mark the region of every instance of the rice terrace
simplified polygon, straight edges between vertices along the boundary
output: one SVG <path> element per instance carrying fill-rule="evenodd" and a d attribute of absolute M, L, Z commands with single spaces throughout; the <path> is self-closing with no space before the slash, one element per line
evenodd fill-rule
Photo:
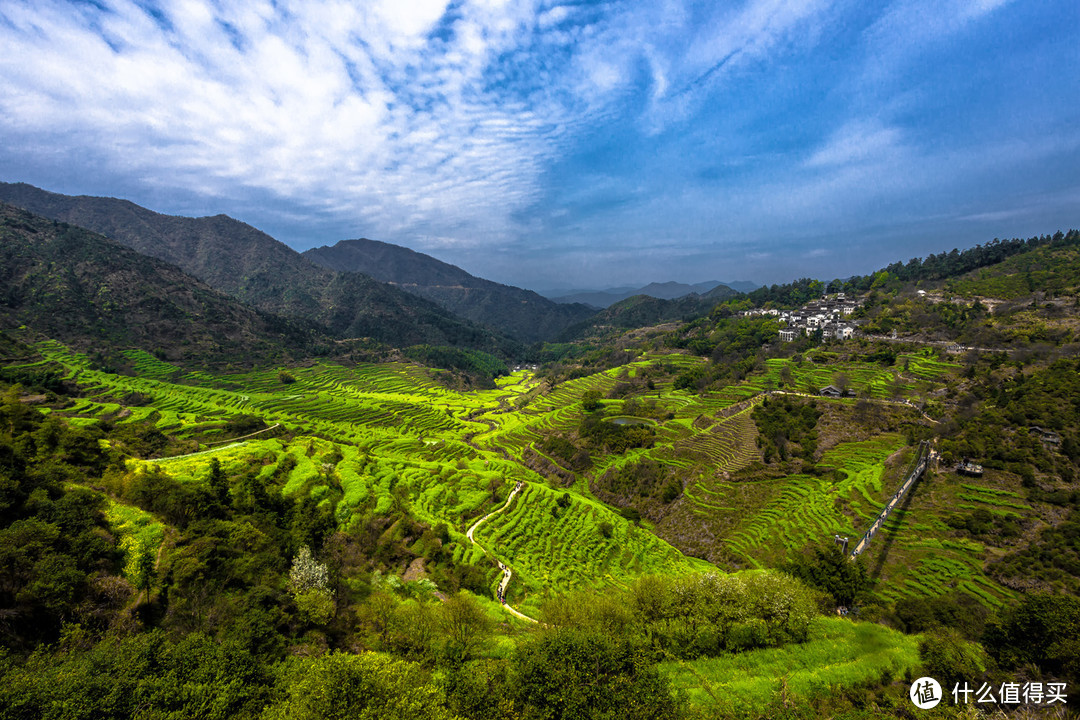
<path fill-rule="evenodd" d="M 896 392 L 898 375 L 910 376 L 925 397 L 960 368 L 926 351 L 897 356 L 894 365 L 848 363 L 841 367 L 860 399 L 815 398 L 809 392 L 837 372 L 837 366 L 774 359 L 739 383 L 706 394 L 674 388 L 679 375 L 694 371 L 701 361 L 688 355 L 645 352 L 623 365 L 553 385 L 525 368 L 499 378 L 492 389 L 463 391 L 438 383 L 438 372 L 407 362 L 347 366 L 328 362 L 250 372 L 188 372 L 141 351 L 126 352 L 129 368 L 123 375 L 99 370 L 89 358 L 51 340 L 35 346 L 42 359 L 13 371 L 56 371 L 80 388 L 81 399 L 52 412 L 75 425 L 146 422 L 186 445 L 176 456 L 127 461 L 128 473 L 162 472 L 183 483 L 206 484 L 213 465 L 232 478 L 248 471 L 270 492 L 303 499 L 343 529 L 356 528 L 371 516 L 407 514 L 431 527 L 444 526 L 453 563 L 482 567 L 490 599 L 508 603 L 503 622 L 542 617 L 545 600 L 581 592 L 626 592 L 641 578 L 772 567 L 794 560 L 802 549 L 837 535 L 859 536 L 889 500 L 914 449 L 902 432 L 933 430 Z M 979 544 L 928 538 L 926 530 L 942 524 L 950 506 L 940 494 L 1000 507 L 1006 491 L 937 483 L 930 492 L 916 488 L 913 504 L 892 517 L 866 555 L 876 563 L 874 591 L 891 600 L 938 597 L 961 588 L 991 610 L 1015 598 L 1014 592 L 986 577 Z M 760 413 L 810 410 L 832 436 L 813 439 L 826 447 L 818 462 L 792 474 L 764 473 Z M 593 446 L 588 469 L 576 469 L 567 444 L 580 443 L 589 415 L 635 421 L 618 426 L 648 433 L 647 441 L 611 451 Z M 138 552 L 157 552 L 165 537 L 153 517 L 112 500 L 111 515 L 134 564 Z M 618 480 L 644 468 L 664 478 L 666 497 L 627 498 Z M 628 399 L 610 399 L 621 385 L 648 377 L 649 391 Z M 867 431 L 842 427 L 856 412 L 875 416 Z M 916 661 L 910 652 L 893 656 L 893 673 Z M 1031 511 L 1021 502 L 1006 504 L 1009 513 Z M 766 699 L 773 686 L 765 683 L 752 698 Z M 679 679 L 686 671 L 676 662 L 668 668 Z M 865 668 L 867 678 L 880 669 L 868 659 Z"/>
<path fill-rule="evenodd" d="M 1080 83 L 1077 0 L 846 3 L 788 0 L 591 2 L 255 0 L 0 0 L 0 720 L 860 720 L 932 718 L 1014 720 L 1080 717 Z"/>

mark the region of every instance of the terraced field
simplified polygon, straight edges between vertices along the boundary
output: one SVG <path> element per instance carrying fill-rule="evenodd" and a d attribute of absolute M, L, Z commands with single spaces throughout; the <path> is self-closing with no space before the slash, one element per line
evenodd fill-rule
<path fill-rule="evenodd" d="M 905 635 L 875 623 L 854 623 L 844 619 L 823 617 L 813 620 L 809 640 L 805 643 L 777 648 L 760 649 L 722 657 L 682 662 L 664 662 L 660 667 L 675 688 L 684 691 L 691 706 L 705 711 L 720 710 L 735 716 L 759 712 L 770 703 L 782 703 L 781 677 L 789 697 L 806 698 L 830 692 L 832 688 L 876 681 L 885 673 L 898 677 L 919 663 L 917 648 L 919 637 Z"/>
<path fill-rule="evenodd" d="M 808 544 L 836 534 L 857 537 L 861 528 L 872 521 L 895 489 L 882 486 L 886 458 L 904 446 L 903 437 L 889 433 L 869 441 L 842 444 L 825 453 L 819 466 L 839 471 L 824 475 L 792 475 L 777 483 L 773 499 L 759 512 L 742 522 L 726 541 L 731 550 L 755 564 L 760 564 L 763 559 L 781 560 Z"/>
<path fill-rule="evenodd" d="M 984 569 L 987 559 L 992 556 L 990 548 L 978 539 L 958 535 L 944 522 L 951 514 L 982 507 L 993 515 L 1010 517 L 1025 522 L 1036 522 L 1037 514 L 1014 490 L 988 486 L 986 482 L 974 483 L 953 473 L 940 471 L 930 474 L 913 489 L 913 499 L 905 512 L 893 513 L 867 552 L 869 566 L 879 578 L 875 592 L 884 598 L 894 600 L 904 597 L 934 597 L 940 595 L 943 588 L 963 590 L 989 608 L 996 608 L 1018 597 L 1016 592 L 995 582 L 986 576 Z M 889 562 L 883 563 L 880 553 L 887 542 Z"/>
<path fill-rule="evenodd" d="M 287 494 L 309 494 L 322 503 L 333 503 L 339 525 L 350 528 L 367 517 L 404 510 L 422 521 L 449 526 L 457 562 L 486 563 L 483 551 L 464 540 L 470 522 L 502 503 L 516 482 L 525 484 L 512 506 L 480 527 L 475 537 L 489 553 L 514 567 L 509 599 L 533 610 L 543 594 L 585 587 L 623 586 L 644 573 L 683 573 L 707 568 L 592 497 L 586 475 L 569 488 L 526 467 L 522 460 L 545 436 L 574 434 L 582 421 L 581 395 L 592 389 L 605 396 L 620 382 L 665 369 L 643 400 L 654 405 L 656 438 L 653 446 L 618 454 L 593 453 L 593 478 L 616 466 L 648 458 L 697 477 L 685 486 L 685 496 L 699 515 L 728 514 L 738 522 L 721 542 L 750 565 L 770 564 L 811 541 L 837 533 L 856 535 L 894 489 L 882 485 L 884 459 L 904 444 L 898 434 L 837 446 L 820 463 L 836 473 L 796 475 L 771 483 L 768 500 L 755 512 L 738 503 L 728 474 L 760 460 L 751 410 L 786 375 L 795 389 L 829 384 L 836 367 L 769 359 L 765 371 L 717 392 L 698 394 L 672 389 L 673 374 L 705 364 L 706 359 L 680 354 L 646 354 L 627 365 L 562 383 L 547 393 L 527 370 L 499 379 L 494 389 L 464 393 L 440 385 L 428 369 L 406 364 L 343 366 L 323 362 L 282 373 L 275 369 L 216 375 L 187 371 L 142 352 L 127 353 L 131 375 L 118 375 L 96 369 L 90 360 L 52 341 L 39 345 L 43 365 L 58 367 L 83 390 L 81 400 L 60 412 L 76 423 L 152 421 L 166 433 L 188 438 L 196 453 L 149 461 L 183 482 L 206 482 L 212 457 L 232 476 L 252 467 Z M 893 397 L 898 377 L 931 381 L 955 368 L 928 355 L 901 356 L 893 368 L 855 363 L 843 365 L 852 387 L 878 397 Z M 971 547 L 950 553 L 911 544 L 909 565 L 939 580 L 954 570 L 947 559 L 964 564 L 973 591 L 1003 597 L 975 566 Z M 951 500 L 1016 513 L 1018 499 L 969 487 Z M 229 421 L 244 416 L 254 416 L 274 431 L 230 442 Z M 900 575 L 894 592 L 924 592 L 917 577 Z M 898 525 L 895 533 L 916 544 L 917 529 Z M 620 412 L 622 400 L 603 399 L 608 414 Z M 901 514 L 891 522 L 908 522 Z"/>
<path fill-rule="evenodd" d="M 528 599 L 537 599 L 548 588 L 574 589 L 599 588 L 610 585 L 625 586 L 635 577 L 644 574 L 683 574 L 711 569 L 707 563 L 686 557 L 648 531 L 626 522 L 608 507 L 596 501 L 580 498 L 563 509 L 558 503 L 561 492 L 533 483 L 521 493 L 507 511 L 488 520 L 476 532 L 475 539 L 512 564 L 516 578 L 520 576 Z M 610 538 L 603 538 L 599 525 L 605 521 L 613 527 Z"/>
<path fill-rule="evenodd" d="M 640 573 L 685 572 L 704 567 L 582 492 L 571 491 L 561 505 L 556 502 L 565 491 L 548 488 L 548 480 L 519 463 L 524 450 L 546 434 L 570 431 L 580 422 L 580 397 L 589 388 L 607 392 L 616 383 L 619 369 L 562 384 L 552 394 L 540 396 L 522 412 L 513 403 L 536 387 L 527 371 L 501 379 L 494 390 L 464 394 L 440 386 L 420 367 L 405 365 L 369 365 L 351 369 L 329 363 L 291 369 L 286 382 L 276 369 L 219 376 L 188 372 L 143 352 L 127 353 L 133 375 L 117 375 L 95 369 L 89 359 L 50 341 L 39 348 L 48 363 L 63 367 L 86 395 L 62 413 L 77 422 L 152 420 L 161 431 L 215 443 L 183 456 L 131 463 L 133 473 L 139 464 L 153 464 L 183 482 L 207 482 L 210 460 L 215 457 L 228 475 L 259 466 L 262 479 L 277 477 L 285 494 L 308 493 L 325 503 L 334 498 L 337 520 L 345 528 L 366 516 L 401 509 L 428 523 L 447 522 L 453 538 L 461 541 L 469 520 L 483 513 L 519 480 L 527 484 L 521 497 L 508 512 L 483 525 L 476 539 L 516 569 L 509 596 L 539 601 L 542 593 L 586 586 L 625 585 Z M 228 420 L 242 415 L 257 417 L 269 425 L 281 425 L 284 435 L 229 441 L 223 433 Z M 458 562 L 483 562 L 482 551 L 460 541 L 455 550 Z M 728 446 L 720 440 L 701 443 L 702 452 L 723 452 Z M 694 400 L 680 395 L 671 405 L 682 413 Z M 674 438 L 691 435 L 681 427 L 664 431 Z M 126 527 L 131 522 L 117 515 L 117 522 Z"/>

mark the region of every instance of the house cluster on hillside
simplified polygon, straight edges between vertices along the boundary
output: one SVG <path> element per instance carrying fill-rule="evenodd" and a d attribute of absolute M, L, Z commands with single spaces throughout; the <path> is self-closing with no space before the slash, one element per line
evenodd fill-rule
<path fill-rule="evenodd" d="M 854 334 L 855 325 L 844 320 L 854 312 L 858 305 L 857 301 L 846 298 L 844 293 L 837 293 L 808 303 L 798 310 L 781 312 L 773 311 L 782 320 L 787 321 L 787 327 L 779 331 L 780 340 L 787 342 L 820 329 L 823 338 L 848 339 Z"/>

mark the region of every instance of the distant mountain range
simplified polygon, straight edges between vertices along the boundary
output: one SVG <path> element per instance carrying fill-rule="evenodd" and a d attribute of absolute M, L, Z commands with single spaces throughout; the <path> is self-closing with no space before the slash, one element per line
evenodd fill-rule
<path fill-rule="evenodd" d="M 449 346 L 481 350 L 506 358 L 521 356 L 523 345 L 591 333 L 590 328 L 656 324 L 707 312 L 716 303 L 737 291 L 718 282 L 687 284 L 670 282 L 561 297 L 557 303 L 534 292 L 478 278 L 460 268 L 403 247 L 366 239 L 349 240 L 299 253 L 264 232 L 224 215 L 196 218 L 163 215 L 122 199 L 55 194 L 24 183 L 0 183 L 0 200 L 51 221 L 85 228 L 142 254 L 175 266 L 175 272 L 197 278 L 199 293 L 212 288 L 262 313 L 244 320 L 246 330 L 221 328 L 220 338 L 254 337 L 269 322 L 278 335 L 292 333 L 291 347 L 307 342 L 365 338 L 400 348 L 416 345 Z M 79 274 L 59 255 L 47 258 L 59 272 Z M 238 318 L 238 309 L 231 306 L 222 316 Z M 182 311 L 193 317 L 209 317 L 189 309 Z M 135 263 L 138 256 L 124 254 L 125 262 Z M 166 273 L 162 265 L 150 265 L 154 272 Z M 175 273 L 168 283 L 183 283 Z M 162 336 L 163 347 L 173 348 Z M 103 267 L 102 278 L 112 271 Z"/>
<path fill-rule="evenodd" d="M 553 338 L 568 327 L 595 314 L 596 310 L 580 303 L 560 304 L 531 291 L 478 278 L 458 267 L 403 247 L 367 239 L 343 240 L 334 245 L 310 249 L 302 256 L 319 266 L 340 272 L 359 272 L 434 302 L 446 309 L 472 321 L 489 325 L 522 342 L 531 343 Z"/>
<path fill-rule="evenodd" d="M 749 281 L 722 282 L 712 281 L 690 284 L 669 281 L 660 283 L 651 283 L 643 287 L 619 287 L 600 290 L 549 291 L 543 294 L 553 301 L 559 303 L 580 303 L 599 308 L 606 308 L 636 295 L 644 295 L 655 298 L 670 300 L 687 296 L 693 293 L 702 296 L 707 296 L 710 291 L 722 286 L 738 292 L 749 292 L 761 286 Z"/>
<path fill-rule="evenodd" d="M 626 330 L 673 322 L 685 322 L 708 313 L 718 303 L 739 294 L 725 285 L 719 285 L 703 295 L 692 293 L 673 299 L 662 299 L 643 294 L 638 294 L 615 303 L 582 322 L 567 329 L 558 340 L 570 341 L 593 337 L 601 337 L 612 331 L 621 332 Z"/>

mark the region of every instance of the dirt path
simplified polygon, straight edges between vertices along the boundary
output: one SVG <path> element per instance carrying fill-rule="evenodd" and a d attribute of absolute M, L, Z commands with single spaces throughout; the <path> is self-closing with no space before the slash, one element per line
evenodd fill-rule
<path fill-rule="evenodd" d="M 144 462 L 158 464 L 172 461 L 216 452 L 227 449 L 243 443 L 238 441 L 241 441 L 253 437 L 253 436 L 273 430 L 281 426 L 280 422 L 272 426 L 248 435 L 217 442 L 212 444 L 221 445 L 223 447 L 208 447 L 208 449 L 203 450 L 181 455 L 162 458 L 153 458 L 142 461 Z"/>
<path fill-rule="evenodd" d="M 505 597 L 505 591 L 512 577 L 512 572 L 510 568 L 496 558 L 496 563 L 503 573 L 497 592 L 498 599 L 505 609 L 517 618 L 530 622 L 537 623 L 538 621 L 518 611 L 507 603 Z M 474 533 L 480 525 L 493 516 L 502 512 L 509 507 L 515 496 L 523 487 L 523 483 L 519 481 L 502 506 L 479 519 L 469 528 L 466 534 L 468 538 L 474 545 L 478 545 L 485 554 L 490 554 L 474 539 Z"/>

